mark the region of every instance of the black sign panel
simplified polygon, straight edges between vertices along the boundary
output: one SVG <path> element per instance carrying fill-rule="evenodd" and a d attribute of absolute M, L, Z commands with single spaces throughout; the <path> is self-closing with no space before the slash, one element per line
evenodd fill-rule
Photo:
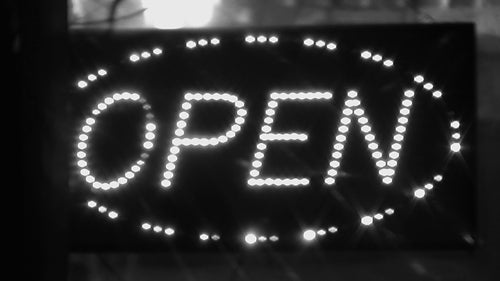
<path fill-rule="evenodd" d="M 72 205 L 72 244 L 74 250 L 207 250 L 269 247 L 290 250 L 312 247 L 326 249 L 463 248 L 471 245 L 474 235 L 473 203 L 474 187 L 474 67 L 473 28 L 469 25 L 371 26 L 252 30 L 156 31 L 111 34 L 92 32 L 72 34 L 75 78 L 71 93 L 74 130 L 71 179 Z"/>

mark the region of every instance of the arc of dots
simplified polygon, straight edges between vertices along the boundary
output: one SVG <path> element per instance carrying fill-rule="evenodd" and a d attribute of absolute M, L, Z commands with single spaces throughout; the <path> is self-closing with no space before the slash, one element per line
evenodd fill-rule
<path fill-rule="evenodd" d="M 333 51 L 333 50 L 337 49 L 337 43 L 336 43 L 333 41 L 326 41 L 322 39 L 319 39 L 307 38 L 303 40 L 303 45 L 307 47 L 314 47 L 312 46 L 319 48 L 325 48 L 329 51 Z"/>
<path fill-rule="evenodd" d="M 117 211 L 113 210 L 111 210 L 107 207 L 103 205 L 98 204 L 97 202 L 93 200 L 89 200 L 87 203 L 87 207 L 91 208 L 89 209 L 94 209 L 98 211 L 100 213 L 104 215 L 113 220 L 117 219 L 119 217 L 119 213 Z"/>
<path fill-rule="evenodd" d="M 210 39 L 208 39 L 202 38 L 196 41 L 197 40 L 188 40 L 185 44 L 188 49 L 193 49 L 197 47 L 216 46 L 220 44 L 220 39 L 214 37 Z"/>
<path fill-rule="evenodd" d="M 92 73 L 88 74 L 86 78 L 82 79 L 77 82 L 77 87 L 81 89 L 82 89 L 86 88 L 89 84 L 94 82 L 103 77 L 107 76 L 108 72 L 106 69 L 102 68 L 99 68 L 96 73 Z"/>
<path fill-rule="evenodd" d="M 262 44 L 266 43 L 271 44 L 276 44 L 280 41 L 279 40 L 278 36 L 274 35 L 269 35 L 271 36 L 261 34 L 259 35 L 247 35 L 245 38 L 245 42 L 249 44 L 254 44 L 254 43 L 258 44 L 258 43 Z"/>

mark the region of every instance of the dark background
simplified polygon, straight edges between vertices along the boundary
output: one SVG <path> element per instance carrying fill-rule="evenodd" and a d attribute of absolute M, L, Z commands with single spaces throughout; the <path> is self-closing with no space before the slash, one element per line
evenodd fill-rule
<path fill-rule="evenodd" d="M 499 135 L 498 115 L 492 108 L 498 95 L 498 55 L 495 51 L 499 41 L 494 37 L 480 35 L 478 52 L 478 87 L 479 101 L 477 138 L 478 142 L 478 183 L 477 210 L 478 228 L 477 247 L 471 252 L 438 251 L 426 252 L 405 251 L 391 252 L 354 252 L 341 254 L 297 255 L 255 253 L 246 259 L 238 259 L 234 256 L 174 255 L 115 255 L 109 254 L 71 256 L 71 271 L 68 270 L 68 211 L 67 168 L 69 150 L 59 132 L 71 129 L 68 119 L 64 118 L 67 111 L 67 90 L 70 85 L 60 83 L 60 79 L 71 81 L 68 76 L 69 62 L 66 55 L 68 44 L 66 35 L 65 2 L 58 2 L 15 5 L 8 2 L 13 12 L 9 21 L 13 31 L 10 35 L 13 56 L 16 62 L 16 81 L 21 82 L 23 107 L 23 136 L 33 136 L 22 141 L 23 158 L 33 159 L 22 164 L 23 177 L 25 234 L 24 252 L 28 259 L 25 272 L 27 280 L 66 280 L 69 272 L 74 280 L 86 280 L 90 277 L 89 268 L 94 268 L 100 278 L 119 279 L 122 274 L 128 274 L 129 278 L 145 278 L 152 280 L 168 277 L 181 280 L 199 278 L 210 279 L 229 278 L 252 279 L 278 278 L 295 280 L 317 278 L 336 278 L 346 280 L 363 280 L 370 278 L 377 280 L 496 280 L 499 247 L 498 206 L 495 202 L 498 194 L 498 178 L 497 167 Z"/>

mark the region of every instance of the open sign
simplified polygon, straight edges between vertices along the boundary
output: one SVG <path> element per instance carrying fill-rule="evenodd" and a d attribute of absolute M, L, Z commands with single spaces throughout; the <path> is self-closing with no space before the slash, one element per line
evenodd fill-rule
<path fill-rule="evenodd" d="M 322 238 L 329 245 L 344 245 L 356 227 L 382 225 L 385 218 L 410 205 L 409 201 L 431 197 L 439 185 L 460 184 L 463 198 L 470 192 L 470 177 L 458 171 L 464 167 L 453 163 L 457 155 L 466 160 L 472 145 L 465 135 L 471 127 L 471 85 L 465 78 L 470 73 L 463 67 L 459 75 L 447 74 L 456 54 L 439 50 L 440 60 L 424 59 L 446 31 L 439 29 L 430 34 L 420 30 L 411 38 L 396 30 L 381 37 L 387 39 L 398 38 L 398 44 L 373 43 L 369 30 L 358 30 L 361 39 L 354 39 L 341 32 L 322 31 L 315 32 L 275 32 L 200 34 L 171 33 L 170 39 L 164 42 L 157 36 L 143 37 L 137 35 L 116 39 L 110 49 L 127 47 L 128 53 L 117 67 L 99 67 L 76 82 L 78 92 L 92 94 L 79 96 L 75 162 L 77 182 L 86 187 L 87 206 L 111 220 L 131 224 L 142 233 L 158 234 L 192 247 L 198 243 L 271 243 L 292 246 L 297 235 L 308 241 Z M 143 42 L 147 37 L 150 46 L 129 50 L 131 42 Z M 449 42 L 462 41 L 466 33 L 457 32 Z M 425 36 L 431 36 L 428 43 L 422 41 Z M 135 241 L 143 239 L 130 234 Z"/>

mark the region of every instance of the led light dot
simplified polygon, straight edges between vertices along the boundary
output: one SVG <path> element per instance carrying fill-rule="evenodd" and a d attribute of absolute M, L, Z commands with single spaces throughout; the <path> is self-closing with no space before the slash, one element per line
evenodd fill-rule
<path fill-rule="evenodd" d="M 326 45 L 325 41 L 321 40 L 319 40 L 315 42 L 315 44 L 316 46 L 321 48 L 325 46 Z"/>
<path fill-rule="evenodd" d="M 312 38 L 309 38 L 305 39 L 303 43 L 304 43 L 305 46 L 312 46 L 314 44 L 314 40 L 310 39 Z"/>
<path fill-rule="evenodd" d="M 440 91 L 434 91 L 432 94 L 434 98 L 441 98 L 442 96 L 442 92 Z"/>
<path fill-rule="evenodd" d="M 433 85 L 432 83 L 425 83 L 423 87 L 424 87 L 424 89 L 428 90 L 432 90 L 434 86 Z"/>
<path fill-rule="evenodd" d="M 378 54 L 374 54 L 376 55 L 373 55 L 372 59 L 373 61 L 378 62 L 382 60 L 382 56 Z"/>
<path fill-rule="evenodd" d="M 99 76 L 103 76 L 107 75 L 107 71 L 104 69 L 99 69 L 97 73 L 98 73 Z"/>
<path fill-rule="evenodd" d="M 218 45 L 220 43 L 220 39 L 216 38 L 212 38 L 210 41 L 211 44 L 214 45 Z"/>
<path fill-rule="evenodd" d="M 367 59 L 371 58 L 372 55 L 371 52 L 367 51 L 363 51 L 362 53 L 361 51 L 361 56 L 363 59 Z"/>
<path fill-rule="evenodd" d="M 163 53 L 161 52 L 163 52 L 161 48 L 155 48 L 154 50 L 153 48 L 153 54 L 155 55 L 159 55 Z"/>
<path fill-rule="evenodd" d="M 373 218 L 370 216 L 365 216 L 361 218 L 361 223 L 366 226 L 372 225 L 373 223 Z"/>
<path fill-rule="evenodd" d="M 141 57 L 142 57 L 146 59 L 150 57 L 151 55 L 149 52 L 145 51 L 141 53 Z"/>
<path fill-rule="evenodd" d="M 91 208 L 95 208 L 97 205 L 98 204 L 94 201 L 88 201 L 87 204 L 87 206 Z"/>
<path fill-rule="evenodd" d="M 303 232 L 303 239 L 307 241 L 311 241 L 315 239 L 316 237 L 316 232 L 313 230 L 309 229 Z"/>
<path fill-rule="evenodd" d="M 434 180 L 437 182 L 441 182 L 443 180 L 443 176 L 441 175 L 436 175 L 435 177 L 434 175 Z"/>
<path fill-rule="evenodd" d="M 199 45 L 202 46 L 206 46 L 208 43 L 208 41 L 204 39 L 200 39 L 198 42 Z"/>
<path fill-rule="evenodd" d="M 169 227 L 168 227 L 166 228 L 165 228 L 164 232 L 167 236 L 171 236 L 175 234 L 175 230 L 173 228 Z"/>
<path fill-rule="evenodd" d="M 139 55 L 135 54 L 132 54 L 129 58 L 130 61 L 132 62 L 136 62 L 140 60 L 140 59 Z"/>
<path fill-rule="evenodd" d="M 262 35 L 261 35 L 257 37 L 257 41 L 260 43 L 263 43 L 267 41 L 267 37 Z"/>
<path fill-rule="evenodd" d="M 454 152 L 459 152 L 461 150 L 461 146 L 460 143 L 452 143 L 450 146 L 451 151 Z"/>
<path fill-rule="evenodd" d="M 417 75 L 414 77 L 414 81 L 417 83 L 422 83 L 424 81 L 424 77 L 421 75 Z"/>
<path fill-rule="evenodd" d="M 142 229 L 147 230 L 151 229 L 151 224 L 147 223 L 144 223 L 141 225 Z"/>
<path fill-rule="evenodd" d="M 186 42 L 186 47 L 190 49 L 191 49 L 195 48 L 197 44 L 196 43 L 196 42 L 191 40 Z"/>
<path fill-rule="evenodd" d="M 426 193 L 424 189 L 419 189 L 421 188 L 417 189 L 414 191 L 414 195 L 415 197 L 420 199 L 424 197 Z"/>
<path fill-rule="evenodd" d="M 328 43 L 326 47 L 327 47 L 328 50 L 334 50 L 338 47 L 337 46 L 336 44 L 331 42 L 332 43 Z"/>
<path fill-rule="evenodd" d="M 432 190 L 434 186 L 432 185 L 434 184 L 428 183 L 424 185 L 424 188 L 428 190 Z"/>
<path fill-rule="evenodd" d="M 110 211 L 108 214 L 109 218 L 114 219 L 116 219 L 118 217 L 118 213 L 114 211 Z"/>
<path fill-rule="evenodd" d="M 388 60 L 384 60 L 383 65 L 384 63 L 384 66 L 388 67 L 392 67 L 394 64 L 395 63 L 391 60 L 387 59 Z"/>
<path fill-rule="evenodd" d="M 379 213 L 378 213 L 373 216 L 376 220 L 382 220 L 383 219 L 383 215 Z"/>
<path fill-rule="evenodd" d="M 450 123 L 451 128 L 456 129 L 457 129 L 461 126 L 460 125 L 459 121 L 455 121 L 457 120 L 453 121 Z"/>
<path fill-rule="evenodd" d="M 317 231 L 317 233 L 319 236 L 323 236 L 326 235 L 326 231 L 322 229 L 321 229 Z"/>
<path fill-rule="evenodd" d="M 90 81 L 95 81 L 97 78 L 97 76 L 93 74 L 91 74 L 87 76 L 87 79 Z"/>
<path fill-rule="evenodd" d="M 257 241 L 257 236 L 253 233 L 249 233 L 247 234 L 246 234 L 244 239 L 247 244 L 251 245 L 256 243 Z"/>
<path fill-rule="evenodd" d="M 256 38 L 254 37 L 255 36 L 249 35 L 245 37 L 245 41 L 248 43 L 252 43 L 256 41 Z"/>
<path fill-rule="evenodd" d="M 98 209 L 99 212 L 101 213 L 105 213 L 107 210 L 107 208 L 103 206 L 100 206 Z"/>
<path fill-rule="evenodd" d="M 278 37 L 274 36 L 272 36 L 269 38 L 269 42 L 273 43 L 273 44 L 278 42 Z"/>

